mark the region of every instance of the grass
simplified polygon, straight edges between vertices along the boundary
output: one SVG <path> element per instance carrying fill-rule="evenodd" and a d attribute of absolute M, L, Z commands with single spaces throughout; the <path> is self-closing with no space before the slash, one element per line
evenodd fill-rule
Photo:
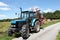
<path fill-rule="evenodd" d="M 0 22 L 0 40 L 11 40 L 11 39 L 15 37 L 13 36 L 11 37 L 7 36 L 6 31 L 9 27 L 10 23 L 11 22 Z M 40 27 L 44 27 L 43 28 L 53 24 L 59 22 L 60 20 L 56 21 L 47 22 L 43 25 Z"/>
<path fill-rule="evenodd" d="M 8 28 L 10 24 L 9 22 L 0 22 L 0 32 L 5 32 Z"/>
<path fill-rule="evenodd" d="M 6 31 L 8 30 L 10 23 L 8 22 L 0 22 L 0 40 L 10 40 L 14 37 L 11 37 L 7 36 L 6 32 L 7 33 Z"/>
<path fill-rule="evenodd" d="M 57 36 L 56 40 L 60 40 L 60 31 Z"/>
<path fill-rule="evenodd" d="M 60 22 L 60 20 L 52 20 L 54 21 L 47 22 L 40 27 L 44 28 L 50 25 Z"/>
<path fill-rule="evenodd" d="M 11 40 L 13 37 L 6 36 L 8 35 L 6 33 L 2 33 L 1 35 L 0 33 L 0 40 Z"/>

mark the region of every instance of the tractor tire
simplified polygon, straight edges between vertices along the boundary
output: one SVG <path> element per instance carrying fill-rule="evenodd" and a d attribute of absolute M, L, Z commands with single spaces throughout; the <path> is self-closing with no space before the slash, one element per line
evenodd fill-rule
<path fill-rule="evenodd" d="M 13 34 L 12 29 L 14 28 L 10 27 L 9 28 L 7 32 L 8 36 L 12 36 Z"/>
<path fill-rule="evenodd" d="M 9 35 L 7 36 L 12 36 L 13 34 L 9 29 L 7 33 Z"/>
<path fill-rule="evenodd" d="M 36 32 L 36 33 L 40 31 L 40 26 L 39 21 L 36 21 L 34 27 L 34 32 Z"/>
<path fill-rule="evenodd" d="M 23 39 L 27 39 L 29 36 L 29 28 L 27 24 L 25 25 L 23 25 L 22 30 L 22 34 L 21 35 Z"/>

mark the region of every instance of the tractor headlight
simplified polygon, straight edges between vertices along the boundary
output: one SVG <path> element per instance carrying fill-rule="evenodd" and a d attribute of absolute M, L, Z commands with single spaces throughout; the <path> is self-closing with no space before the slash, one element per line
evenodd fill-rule
<path fill-rule="evenodd" d="M 16 25 L 11 25 L 11 27 L 16 27 Z"/>
<path fill-rule="evenodd" d="M 16 27 L 16 25 L 12 25 L 15 27 Z"/>

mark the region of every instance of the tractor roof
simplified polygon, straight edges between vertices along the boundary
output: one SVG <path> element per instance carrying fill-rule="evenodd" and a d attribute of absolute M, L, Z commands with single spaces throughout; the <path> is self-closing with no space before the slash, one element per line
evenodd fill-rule
<path fill-rule="evenodd" d="M 35 13 L 37 12 L 29 11 L 22 11 L 22 13 Z"/>

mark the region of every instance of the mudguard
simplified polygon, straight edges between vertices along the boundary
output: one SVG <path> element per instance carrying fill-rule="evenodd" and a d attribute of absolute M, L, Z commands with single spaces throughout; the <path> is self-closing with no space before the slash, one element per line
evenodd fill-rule
<path fill-rule="evenodd" d="M 36 21 L 39 19 L 35 18 L 31 21 L 31 26 L 34 26 Z"/>

